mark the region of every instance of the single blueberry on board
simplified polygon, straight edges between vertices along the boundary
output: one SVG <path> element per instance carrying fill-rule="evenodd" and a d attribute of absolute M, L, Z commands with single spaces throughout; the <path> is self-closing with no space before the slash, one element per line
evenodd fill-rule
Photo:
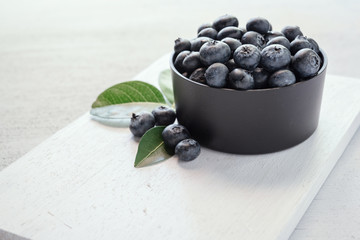
<path fill-rule="evenodd" d="M 164 106 L 159 106 L 152 111 L 152 113 L 155 119 L 155 125 L 160 126 L 166 126 L 171 124 L 174 123 L 174 122 L 176 118 L 176 114 L 174 110 L 168 107 Z"/>
<path fill-rule="evenodd" d="M 155 125 L 155 119 L 153 115 L 149 113 L 143 113 L 139 115 L 133 113 L 132 116 L 130 123 L 130 127 L 129 125 L 130 130 L 135 137 L 142 137 L 145 133 L 147 131 Z"/>
<path fill-rule="evenodd" d="M 190 134 L 187 129 L 183 126 L 179 124 L 173 124 L 169 125 L 164 129 L 162 133 L 162 137 L 164 141 L 165 146 L 169 148 L 169 150 L 175 151 L 174 150 L 175 148 L 178 143 L 183 140 L 186 139 L 190 138 Z"/>
<path fill-rule="evenodd" d="M 185 139 L 178 143 L 175 148 L 175 154 L 177 154 L 179 158 L 179 160 L 184 161 L 191 161 L 195 159 L 200 155 L 201 149 L 200 144 L 196 141 L 192 139 Z"/>

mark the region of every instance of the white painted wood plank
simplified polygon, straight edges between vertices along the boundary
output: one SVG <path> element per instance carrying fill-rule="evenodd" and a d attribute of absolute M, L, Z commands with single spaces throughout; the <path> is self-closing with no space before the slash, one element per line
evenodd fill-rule
<path fill-rule="evenodd" d="M 234 239 L 287 239 L 323 183 L 359 125 L 360 97 L 360 82 L 355 79 L 327 76 L 319 127 L 312 137 L 298 146 L 278 153 L 250 156 L 226 154 L 203 148 L 201 156 L 195 161 L 188 163 L 178 162 L 176 158 L 154 166 L 140 169 L 132 168 L 137 146 L 128 129 L 118 129 L 105 126 L 90 120 L 90 116 L 86 114 L 50 138 L 0 173 L 0 237 L 4 237 L 4 231 L 23 237 L 12 235 L 10 239 L 105 239 Z M 155 82 L 159 71 L 168 66 L 168 55 L 137 76 L 136 79 Z"/>

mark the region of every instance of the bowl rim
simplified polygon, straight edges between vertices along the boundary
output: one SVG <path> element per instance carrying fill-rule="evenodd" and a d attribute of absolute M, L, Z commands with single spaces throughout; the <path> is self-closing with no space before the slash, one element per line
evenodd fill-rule
<path fill-rule="evenodd" d="M 294 83 L 294 84 L 288 86 L 282 87 L 267 88 L 261 89 L 254 89 L 242 90 L 227 88 L 217 88 L 208 86 L 208 85 L 193 81 L 188 78 L 184 76 L 176 69 L 174 65 L 173 60 L 175 53 L 175 51 L 172 52 L 170 58 L 170 66 L 171 70 L 175 72 L 178 76 L 192 84 L 198 85 L 198 86 L 206 88 L 209 88 L 213 90 L 223 91 L 238 92 L 243 92 L 241 93 L 248 92 L 258 92 L 273 91 L 295 87 L 299 85 L 305 84 L 308 82 L 310 82 L 318 76 L 322 74 L 326 70 L 328 63 L 328 59 L 326 54 L 321 47 L 320 49 L 319 47 L 319 51 L 321 54 L 320 58 L 322 57 L 323 62 L 322 65 L 317 74 L 310 78 L 306 80 Z"/>

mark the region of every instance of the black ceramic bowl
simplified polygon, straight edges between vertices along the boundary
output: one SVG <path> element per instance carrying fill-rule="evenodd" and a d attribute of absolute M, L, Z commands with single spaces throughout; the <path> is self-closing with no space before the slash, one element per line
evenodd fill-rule
<path fill-rule="evenodd" d="M 321 50 L 322 66 L 317 75 L 306 81 L 299 82 L 286 87 L 242 91 L 223 88 L 214 88 L 193 81 L 180 74 L 173 65 L 174 55 L 171 56 L 170 63 L 178 122 L 186 127 L 194 138 L 199 141 L 201 145 L 218 151 L 241 154 L 257 154 L 273 152 L 292 147 L 306 140 L 316 130 L 318 123 L 327 64 L 326 54 Z"/>

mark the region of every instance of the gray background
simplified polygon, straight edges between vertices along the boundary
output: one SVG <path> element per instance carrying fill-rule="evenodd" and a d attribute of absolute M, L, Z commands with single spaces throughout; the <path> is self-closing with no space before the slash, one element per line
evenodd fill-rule
<path fill-rule="evenodd" d="M 327 53 L 329 58 L 328 74 L 334 74 L 352 77 L 360 77 L 358 64 L 360 28 L 360 4 L 354 0 L 332 1 L 297 1 L 293 3 L 289 1 L 178 1 L 125 1 L 81 0 L 77 1 L 65 0 L 40 0 L 34 1 L 18 0 L 0 1 L 0 170 L 14 161 L 51 135 L 87 111 L 100 92 L 113 84 L 129 80 L 135 75 L 162 55 L 172 50 L 174 40 L 178 37 L 190 38 L 195 37 L 197 27 L 202 23 L 211 21 L 218 16 L 228 13 L 237 16 L 241 26 L 245 26 L 247 19 L 257 16 L 267 17 L 276 31 L 287 25 L 299 25 L 305 35 L 314 38 Z M 345 192 L 340 194 L 338 200 L 317 207 L 315 200 L 292 237 L 294 239 L 360 239 L 359 232 L 354 230 L 360 226 L 360 221 L 350 217 L 360 215 L 359 192 L 347 187 Z M 338 165 L 324 186 L 322 192 L 332 181 L 338 185 L 343 173 L 359 179 L 357 172 L 348 172 L 352 163 Z M 351 199 L 351 204 L 347 206 L 341 205 L 343 198 Z M 329 211 L 326 216 L 320 211 Z"/>

